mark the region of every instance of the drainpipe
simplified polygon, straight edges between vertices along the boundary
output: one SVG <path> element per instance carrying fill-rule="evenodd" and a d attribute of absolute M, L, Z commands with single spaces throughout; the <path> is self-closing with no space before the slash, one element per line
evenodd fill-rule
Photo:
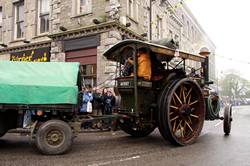
<path fill-rule="evenodd" d="M 154 0 L 150 0 L 149 9 L 149 24 L 150 22 L 149 31 L 149 40 L 152 40 L 152 1 Z"/>

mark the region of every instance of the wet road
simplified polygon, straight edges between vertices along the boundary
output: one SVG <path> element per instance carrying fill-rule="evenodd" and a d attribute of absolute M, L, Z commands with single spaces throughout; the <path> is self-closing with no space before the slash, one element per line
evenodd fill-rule
<path fill-rule="evenodd" d="M 120 165 L 129 166 L 133 165 L 154 166 L 162 165 L 187 166 L 236 166 L 240 165 L 243 166 L 250 165 L 250 106 L 233 107 L 233 120 L 231 136 L 225 137 L 223 133 L 223 126 L 221 121 L 206 122 L 200 137 L 195 144 L 183 147 L 176 147 L 167 142 L 162 138 L 157 130 L 149 136 L 147 137 L 136 139 L 130 137 L 121 131 L 113 133 L 109 132 L 99 133 L 82 133 L 75 140 L 72 149 L 68 154 L 57 156 L 48 156 L 40 155 L 36 150 L 32 142 L 30 142 L 28 136 L 21 136 L 18 134 L 6 134 L 4 137 L 0 138 L 0 166 L 26 165 L 39 165 L 43 166 L 48 165 L 63 166 L 76 165 L 91 166 L 114 165 Z"/>

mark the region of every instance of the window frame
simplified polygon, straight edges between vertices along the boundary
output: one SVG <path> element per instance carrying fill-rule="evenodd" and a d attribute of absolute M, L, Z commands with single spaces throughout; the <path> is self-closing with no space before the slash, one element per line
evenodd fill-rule
<path fill-rule="evenodd" d="M 21 26 L 20 24 L 23 24 L 21 23 L 25 24 L 25 5 L 24 0 L 21 0 L 13 4 L 14 6 L 14 38 L 15 40 L 19 39 L 23 39 L 25 34 L 25 25 L 23 25 L 23 33 L 22 31 L 19 37 L 18 32 L 18 25 Z M 20 6 L 23 6 L 23 20 L 18 20 L 19 18 L 19 11 Z"/>
<path fill-rule="evenodd" d="M 157 28 L 156 26 L 157 32 L 157 39 L 162 39 L 163 29 L 163 20 L 158 14 L 157 17 Z"/>
<path fill-rule="evenodd" d="M 81 11 L 81 6 L 82 8 L 81 4 L 81 0 L 72 0 L 72 15 L 73 17 L 78 16 L 84 15 L 91 14 L 93 9 L 93 0 L 86 0 L 86 4 L 85 6 L 86 10 L 85 12 Z"/>
<path fill-rule="evenodd" d="M 80 73 L 82 81 L 83 83 L 83 81 L 87 82 L 85 81 L 86 79 L 90 80 L 91 84 L 92 87 L 97 86 L 97 64 L 83 64 L 85 65 L 80 65 Z M 85 71 L 83 70 L 88 71 L 87 66 L 91 66 L 91 73 L 86 73 L 82 72 Z M 83 66 L 87 67 L 84 69 Z"/>
<path fill-rule="evenodd" d="M 127 0 L 127 16 L 134 21 L 138 22 L 139 18 L 139 11 L 138 13 L 139 9 L 140 2 L 137 0 Z"/>
<path fill-rule="evenodd" d="M 50 6 L 51 4 L 51 0 L 48 0 L 48 11 L 43 13 L 41 12 L 42 2 L 44 0 L 40 0 L 36 1 L 38 2 L 37 8 L 38 6 L 37 14 L 37 18 L 38 16 L 37 21 L 38 19 L 37 24 L 37 34 L 39 35 L 48 34 L 50 30 L 51 23 L 50 22 L 50 17 L 51 11 L 49 10 L 51 10 Z M 48 24 L 49 25 L 45 26 L 44 31 L 44 32 L 41 31 L 42 29 L 41 25 L 42 27 L 41 20 L 42 22 L 42 17 L 46 17 L 47 16 L 48 18 Z M 49 27 L 47 28 L 46 28 L 47 26 Z"/>

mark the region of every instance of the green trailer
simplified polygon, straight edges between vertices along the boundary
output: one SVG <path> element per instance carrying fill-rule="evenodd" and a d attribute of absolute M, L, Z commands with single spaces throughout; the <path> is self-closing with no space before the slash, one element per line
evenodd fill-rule
<path fill-rule="evenodd" d="M 0 64 L 0 137 L 2 136 L 11 129 L 22 128 L 24 119 L 25 113 L 30 112 L 32 113 L 32 119 L 31 134 L 35 141 L 37 147 L 43 154 L 60 154 L 64 153 L 70 149 L 74 135 L 80 130 L 80 124 L 77 114 L 79 110 L 79 92 L 80 88 L 79 69 L 79 63 L 47 62 L 17 62 L 1 61 Z"/>

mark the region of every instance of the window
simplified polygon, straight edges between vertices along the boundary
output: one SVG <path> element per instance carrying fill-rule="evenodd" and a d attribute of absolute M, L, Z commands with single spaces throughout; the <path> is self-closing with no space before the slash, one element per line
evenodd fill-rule
<path fill-rule="evenodd" d="M 180 39 L 179 35 L 175 34 L 174 36 L 174 40 L 179 47 Z"/>
<path fill-rule="evenodd" d="M 44 33 L 49 32 L 49 21 L 50 5 L 50 0 L 39 0 L 39 24 L 38 28 L 39 28 L 38 32 L 41 34 Z"/>
<path fill-rule="evenodd" d="M 92 1 L 90 0 L 80 0 L 80 14 L 90 13 L 91 11 L 92 5 Z"/>
<path fill-rule="evenodd" d="M 133 0 L 128 0 L 127 3 L 127 7 L 128 5 L 127 10 L 127 15 L 131 18 L 137 21 L 138 21 L 139 17 L 139 12 L 138 14 L 139 6 L 139 1 Z"/>
<path fill-rule="evenodd" d="M 128 0 L 129 5 L 128 6 L 128 15 L 133 18 L 134 16 L 134 5 L 133 0 Z"/>
<path fill-rule="evenodd" d="M 15 34 L 15 39 L 22 38 L 24 37 L 24 1 L 20 1 L 14 4 L 15 12 L 15 32 L 14 30 Z"/>
<path fill-rule="evenodd" d="M 92 87 L 96 86 L 96 72 L 97 74 L 96 68 L 97 70 L 96 64 L 89 64 L 87 65 L 82 65 L 80 66 L 81 74 L 81 78 L 83 78 L 83 80 L 82 80 L 85 85 L 91 85 Z"/>
<path fill-rule="evenodd" d="M 0 41 L 2 41 L 2 7 L 0 7 Z"/>
<path fill-rule="evenodd" d="M 185 23 L 185 18 L 183 14 L 182 16 L 182 20 L 183 26 Z"/>
<path fill-rule="evenodd" d="M 88 14 L 92 12 L 92 0 L 72 0 L 73 4 L 73 14 L 75 15 Z"/>
<path fill-rule="evenodd" d="M 172 30 L 169 30 L 169 36 L 171 40 L 173 38 L 173 34 Z"/>
<path fill-rule="evenodd" d="M 191 40 L 195 40 L 194 27 L 192 25 L 191 29 L 191 33 L 190 36 Z"/>
<path fill-rule="evenodd" d="M 160 39 L 162 38 L 162 17 L 161 19 L 158 15 L 157 18 L 157 38 Z"/>
<path fill-rule="evenodd" d="M 185 35 L 185 18 L 183 14 L 182 16 L 182 22 L 183 26 L 182 30 L 182 34 Z"/>
<path fill-rule="evenodd" d="M 186 26 L 187 30 L 186 31 L 187 35 L 186 33 L 188 39 L 190 36 L 190 28 L 189 21 L 187 21 L 187 26 L 186 24 L 187 28 Z"/>

